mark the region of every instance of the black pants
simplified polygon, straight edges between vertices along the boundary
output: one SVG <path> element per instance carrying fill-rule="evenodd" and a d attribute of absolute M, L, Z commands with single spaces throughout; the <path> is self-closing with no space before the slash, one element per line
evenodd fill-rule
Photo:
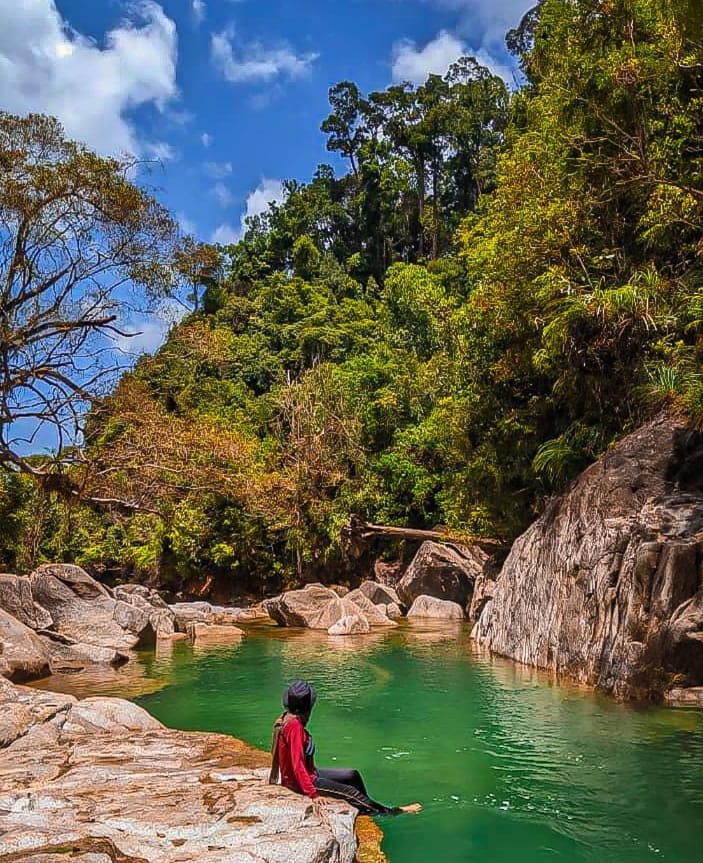
<path fill-rule="evenodd" d="M 317 770 L 317 774 L 314 780 L 314 785 L 323 796 L 344 800 L 359 810 L 360 814 L 369 815 L 394 815 L 401 811 L 396 807 L 389 807 L 374 801 L 368 795 L 362 777 L 358 771 L 346 769 L 323 768 Z"/>

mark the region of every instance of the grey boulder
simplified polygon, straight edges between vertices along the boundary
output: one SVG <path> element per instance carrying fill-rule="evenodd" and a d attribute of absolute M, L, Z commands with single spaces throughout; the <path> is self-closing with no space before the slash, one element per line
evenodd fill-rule
<path fill-rule="evenodd" d="M 468 604 L 471 598 L 476 578 L 482 571 L 487 559 L 485 552 L 475 546 L 470 549 L 459 545 L 440 544 L 428 541 L 421 546 L 407 570 L 397 586 L 398 595 L 405 605 L 410 606 L 418 596 L 425 595 L 457 603 L 464 609 Z"/>

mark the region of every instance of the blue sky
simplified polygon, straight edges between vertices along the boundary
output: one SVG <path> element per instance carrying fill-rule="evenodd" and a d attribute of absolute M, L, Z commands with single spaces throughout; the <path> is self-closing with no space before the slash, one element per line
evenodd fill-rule
<path fill-rule="evenodd" d="M 132 152 L 153 162 L 149 182 L 187 230 L 203 240 L 228 242 L 236 238 L 245 215 L 259 212 L 279 194 L 283 178 L 309 179 L 318 162 L 333 162 L 318 126 L 328 112 L 327 89 L 339 80 L 352 79 L 368 92 L 407 78 L 421 83 L 429 72 L 442 73 L 462 52 L 474 54 L 509 79 L 512 67 L 502 42 L 506 29 L 517 24 L 533 0 L 158 0 L 0 0 L 0 108 L 16 113 L 39 111 L 57 115 L 70 135 L 102 153 Z M 131 349 L 153 349 L 163 336 L 163 321 L 150 321 Z"/>
<path fill-rule="evenodd" d="M 476 53 L 506 75 L 510 64 L 501 40 L 507 26 L 517 23 L 531 0 L 197 0 L 163 0 L 159 3 L 99 0 L 0 0 L 0 108 L 20 113 L 37 109 L 57 114 L 72 135 L 105 153 L 133 149 L 146 158 L 160 158 L 150 177 L 164 202 L 201 238 L 229 237 L 239 229 L 242 215 L 273 195 L 281 178 L 308 179 L 318 162 L 331 160 L 318 126 L 327 113 L 327 91 L 337 80 L 353 79 L 365 90 L 383 88 L 397 78 L 423 78 L 427 72 L 440 72 L 464 50 Z"/>
<path fill-rule="evenodd" d="M 202 240 L 227 243 L 238 239 L 244 216 L 261 212 L 281 194 L 281 179 L 309 180 L 319 162 L 335 162 L 318 127 L 328 113 L 328 89 L 340 80 L 353 79 L 366 93 L 405 79 L 421 84 L 430 72 L 441 74 L 463 53 L 473 54 L 510 82 L 515 69 L 503 46 L 505 31 L 516 24 L 535 0 L 0 0 L 0 109 L 17 114 L 40 112 L 57 116 L 70 136 L 102 154 L 132 153 L 152 166 L 147 181 L 185 229 Z M 109 349 L 118 368 L 130 366 L 139 354 L 156 350 L 184 307 L 168 300 L 156 314 L 136 313 L 124 305 L 121 327 L 133 335 L 114 339 Z M 57 446 L 56 435 L 42 425 L 25 424 L 12 430 L 33 440 L 19 445 L 25 451 Z"/>

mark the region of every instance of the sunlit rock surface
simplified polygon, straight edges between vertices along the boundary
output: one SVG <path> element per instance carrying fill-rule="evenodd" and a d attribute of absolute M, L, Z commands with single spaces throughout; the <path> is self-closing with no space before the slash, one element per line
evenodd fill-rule
<path fill-rule="evenodd" d="M 321 811 L 307 798 L 267 784 L 266 756 L 227 735 L 188 733 L 166 729 L 141 708 L 120 699 L 91 698 L 80 702 L 71 696 L 22 688 L 0 679 L 0 859 L 52 861 L 52 856 L 68 849 L 74 859 L 94 863 L 106 861 L 164 863 L 292 863 L 352 863 L 356 846 L 353 830 L 355 811 L 336 801 Z"/>
<path fill-rule="evenodd" d="M 351 617 L 362 617 L 370 627 L 393 627 L 397 624 L 387 616 L 385 605 L 374 605 L 361 590 L 353 590 L 341 597 L 334 591 L 319 584 L 311 584 L 300 590 L 289 591 L 263 602 L 263 608 L 272 619 L 281 626 L 328 630 L 344 618 Z"/>
<path fill-rule="evenodd" d="M 421 595 L 416 598 L 408 612 L 408 618 L 427 618 L 443 620 L 463 620 L 464 614 L 462 607 L 457 603 L 436 598 L 431 596 Z"/>
<path fill-rule="evenodd" d="M 622 697 L 659 698 L 670 688 L 681 690 L 703 684 L 703 590 L 701 574 L 703 551 L 703 435 L 683 430 L 674 419 L 661 416 L 621 441 L 577 480 L 567 494 L 553 501 L 541 518 L 516 541 L 473 633 L 478 642 L 498 653 L 535 666 L 563 673 Z"/>

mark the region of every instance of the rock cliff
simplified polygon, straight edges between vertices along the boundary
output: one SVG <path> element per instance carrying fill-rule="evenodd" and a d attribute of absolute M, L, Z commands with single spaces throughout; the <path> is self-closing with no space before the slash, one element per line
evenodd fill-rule
<path fill-rule="evenodd" d="M 703 684 L 703 588 L 701 570 L 703 555 L 703 435 L 686 430 L 672 418 L 661 416 L 614 446 L 600 461 L 586 470 L 565 495 L 553 501 L 539 520 L 516 541 L 474 629 L 474 639 L 495 652 L 521 662 L 568 675 L 622 697 L 658 699 L 674 686 L 680 691 Z"/>
<path fill-rule="evenodd" d="M 231 737 L 216 734 L 188 733 L 167 729 L 142 709 L 122 699 L 90 698 L 80 701 L 72 697 L 18 687 L 0 678 L 0 861 L 47 862 L 67 859 L 90 863 L 262 863 L 352 863 L 355 853 L 354 810 L 335 800 L 322 810 L 305 797 L 266 783 L 268 771 L 266 755 Z"/>

